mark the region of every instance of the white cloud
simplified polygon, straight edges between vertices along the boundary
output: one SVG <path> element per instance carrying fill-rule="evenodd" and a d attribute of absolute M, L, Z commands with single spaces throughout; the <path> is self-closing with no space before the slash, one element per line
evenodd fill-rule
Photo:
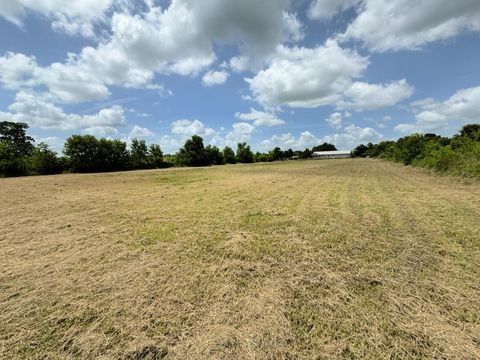
<path fill-rule="evenodd" d="M 228 133 L 225 138 L 225 143 L 231 146 L 236 146 L 237 143 L 244 142 L 248 142 L 255 129 L 253 125 L 246 123 L 240 122 L 242 123 L 234 123 L 232 126 L 233 130 Z"/>
<path fill-rule="evenodd" d="M 353 78 L 359 78 L 368 65 L 368 59 L 359 55 L 354 51 L 340 48 L 334 40 L 328 40 L 324 46 L 312 49 L 293 47 L 295 48 L 279 47 L 277 55 L 272 59 L 268 67 L 258 73 L 254 78 L 246 79 L 256 100 L 262 104 L 272 106 L 287 105 L 293 107 L 316 107 L 333 104 L 341 100 L 341 94 L 351 86 Z"/>
<path fill-rule="evenodd" d="M 213 71 L 211 70 L 204 74 L 203 78 L 202 79 L 202 83 L 204 86 L 208 86 L 208 87 L 225 83 L 227 80 L 229 75 L 228 72 L 224 71 L 225 70 L 219 71 Z"/>
<path fill-rule="evenodd" d="M 259 150 L 263 152 L 267 152 L 271 150 L 276 147 L 286 150 L 286 149 L 301 150 L 312 147 L 319 144 L 320 140 L 314 135 L 308 131 L 303 131 L 297 139 L 293 134 L 289 133 L 278 135 L 274 135 L 269 139 L 263 140 L 259 145 Z"/>
<path fill-rule="evenodd" d="M 164 135 L 158 142 L 164 152 L 165 153 L 172 154 L 176 152 L 181 146 L 181 143 L 176 139 L 168 135 Z"/>
<path fill-rule="evenodd" d="M 311 148 L 319 144 L 326 142 L 333 144 L 339 149 L 352 149 L 361 143 L 377 142 L 383 139 L 383 135 L 371 128 L 361 128 L 354 125 L 348 125 L 340 132 L 330 135 L 325 136 L 320 138 L 307 131 L 302 132 L 300 136 L 297 138 L 290 133 L 279 135 L 273 135 L 270 139 L 264 140 L 259 144 L 260 151 L 268 151 L 277 146 L 283 149 L 291 148 L 294 150 L 302 150 L 306 148 Z"/>
<path fill-rule="evenodd" d="M 250 61 L 249 57 L 245 56 L 235 56 L 230 59 L 229 64 L 232 70 L 235 72 L 239 73 L 245 71 L 249 66 Z"/>
<path fill-rule="evenodd" d="M 215 130 L 207 127 L 200 121 L 195 119 L 195 120 L 182 119 L 175 121 L 171 124 L 171 130 L 173 134 L 182 135 L 188 137 L 195 135 L 204 136 L 212 136 L 216 135 Z"/>
<path fill-rule="evenodd" d="M 113 136 L 118 134 L 118 129 L 108 126 L 93 126 L 85 129 L 84 130 L 85 133 L 90 135 L 99 136 Z"/>
<path fill-rule="evenodd" d="M 348 27 L 342 38 L 349 39 L 356 39 L 361 41 L 372 50 L 381 52 L 404 49 L 417 49 L 430 42 L 448 39 L 468 30 L 480 31 L 480 1 L 476 0 L 388 0 L 365 0 L 357 18 Z"/>
<path fill-rule="evenodd" d="M 124 0 L 89 0 L 72 2 L 64 0 L 11 0 L 0 3 L 0 15 L 18 24 L 31 11 L 38 12 L 51 19 L 55 28 L 70 33 L 93 31 L 90 25 L 106 16 L 106 12 L 116 10 L 109 21 L 110 33 L 95 47 L 87 46 L 77 54 L 69 54 L 65 62 L 42 67 L 38 65 L 35 58 L 19 54 L 8 54 L 0 58 L 0 75 L 2 84 L 9 89 L 32 89 L 44 86 L 61 102 L 76 102 L 100 100 L 110 95 L 109 86 L 163 90 L 163 85 L 152 83 L 156 74 L 177 74 L 185 76 L 193 76 L 206 69 L 216 60 L 214 44 L 228 44 L 239 48 L 239 58 L 258 59 L 262 60 L 274 51 L 279 43 L 299 40 L 303 36 L 302 25 L 295 15 L 288 12 L 290 0 L 280 0 L 261 2 L 254 0 L 207 0 L 200 2 L 193 0 L 172 0 L 164 10 L 149 1 L 146 12 L 134 12 L 135 8 Z M 227 71 L 208 72 L 204 79 L 204 85 L 217 84 L 226 81 Z M 255 8 L 255 16 L 251 15 Z"/>
<path fill-rule="evenodd" d="M 130 82 L 136 86 L 148 83 L 152 80 L 154 73 L 177 74 L 185 76 L 194 75 L 207 68 L 215 61 L 214 43 L 224 43 L 236 45 L 240 48 L 242 54 L 262 58 L 273 52 L 280 42 L 299 39 L 300 23 L 293 14 L 287 13 L 290 0 L 280 0 L 261 2 L 254 0 L 207 0 L 199 2 L 194 0 L 173 0 L 166 9 L 153 6 L 144 14 L 115 13 L 112 18 L 112 36 L 110 40 L 101 44 L 96 48 L 85 48 L 78 58 L 78 63 L 94 71 L 100 66 L 100 74 L 109 74 L 107 84 L 126 83 L 134 75 L 136 80 Z M 252 9 L 255 9 L 255 16 L 252 16 Z M 118 75 L 122 80 L 116 80 Z"/>
<path fill-rule="evenodd" d="M 54 63 L 47 67 L 39 67 L 34 56 L 29 57 L 22 54 L 7 52 L 4 56 L 0 57 L 0 81 L 6 89 L 16 90 L 37 88 L 43 86 L 47 87 L 52 95 L 56 97 L 61 101 L 70 103 L 103 99 L 109 95 L 108 88 L 96 77 L 88 71 L 68 64 Z"/>
<path fill-rule="evenodd" d="M 80 1 L 62 0 L 8 0 L 0 2 L 0 16 L 13 23 L 18 26 L 22 26 L 27 13 L 33 11 L 52 19 L 52 29 L 63 31 L 69 35 L 74 35 L 79 34 L 88 37 L 94 37 L 94 23 L 102 20 L 106 11 L 111 7 L 113 0 L 84 0 Z"/>
<path fill-rule="evenodd" d="M 49 136 L 45 137 L 37 136 L 34 135 L 35 142 L 38 144 L 43 142 L 44 143 L 48 144 L 50 148 L 54 151 L 58 153 L 62 153 L 64 145 L 66 139 L 55 136 Z"/>
<path fill-rule="evenodd" d="M 236 119 L 247 121 L 253 121 L 254 126 L 265 126 L 270 127 L 277 126 L 285 124 L 284 120 L 278 118 L 274 113 L 270 112 L 264 112 L 251 108 L 249 113 L 241 113 L 237 112 L 235 115 Z"/>
<path fill-rule="evenodd" d="M 117 127 L 125 124 L 125 117 L 123 107 L 116 105 L 100 110 L 97 114 L 89 115 L 67 114 L 59 107 L 50 102 L 39 94 L 28 91 L 19 91 L 16 95 L 15 102 L 9 106 L 10 113 L 0 112 L 0 118 L 9 119 L 18 122 L 26 122 L 31 126 L 46 129 L 69 130 L 93 128 L 94 127 Z"/>
<path fill-rule="evenodd" d="M 414 88 L 404 79 L 386 84 L 370 84 L 362 82 L 356 82 L 351 85 L 351 87 L 344 92 L 345 100 L 338 102 L 337 107 L 341 109 L 349 109 L 361 111 L 364 110 L 375 110 L 395 105 L 400 102 L 409 97 L 413 94 Z"/>
<path fill-rule="evenodd" d="M 384 137 L 374 129 L 369 127 L 362 128 L 352 124 L 350 124 L 343 129 L 343 132 L 336 133 L 332 135 L 328 135 L 319 140 L 321 143 L 326 142 L 334 144 L 338 149 L 345 149 L 349 150 L 353 148 L 362 143 L 374 142 L 373 143 L 381 141 Z"/>
<path fill-rule="evenodd" d="M 155 135 L 155 133 L 150 130 L 150 129 L 136 125 L 135 125 L 129 134 L 130 138 L 146 137 L 150 137 Z"/>
<path fill-rule="evenodd" d="M 331 127 L 338 129 L 342 127 L 343 117 L 342 113 L 338 112 L 336 112 L 331 114 L 330 114 L 326 121 Z"/>
<path fill-rule="evenodd" d="M 362 0 L 316 0 L 312 2 L 312 3 L 308 11 L 308 16 L 312 19 L 319 20 L 330 19 L 339 12 L 346 10 L 353 7 L 357 5 Z"/>
<path fill-rule="evenodd" d="M 478 122 L 480 118 L 480 108 L 478 105 L 480 102 L 480 86 L 460 90 L 443 103 L 430 99 L 423 100 L 412 103 L 412 109 L 416 112 L 415 119 L 415 123 L 411 124 L 405 123 L 397 125 L 394 130 L 404 133 L 419 132 L 444 129 L 452 124 L 455 129 L 468 122 Z"/>

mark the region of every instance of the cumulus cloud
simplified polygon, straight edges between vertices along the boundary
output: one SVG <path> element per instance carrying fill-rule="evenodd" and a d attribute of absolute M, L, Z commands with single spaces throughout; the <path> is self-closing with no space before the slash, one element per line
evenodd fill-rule
<path fill-rule="evenodd" d="M 197 120 L 179 119 L 181 120 L 174 121 L 171 125 L 171 131 L 173 134 L 182 135 L 188 137 L 195 135 L 204 136 L 214 136 L 217 132 L 211 128 L 206 127 L 201 121 Z"/>
<path fill-rule="evenodd" d="M 248 69 L 250 64 L 250 60 L 249 57 L 245 56 L 235 56 L 230 59 L 229 64 L 231 69 L 235 72 L 239 73 L 244 71 Z"/>
<path fill-rule="evenodd" d="M 302 132 L 300 136 L 296 137 L 290 133 L 279 135 L 275 135 L 268 139 L 262 141 L 259 146 L 261 151 L 268 151 L 277 146 L 284 149 L 302 150 L 306 148 L 310 148 L 316 145 L 326 142 L 334 144 L 338 149 L 352 149 L 362 143 L 377 142 L 383 139 L 383 135 L 370 127 L 362 128 L 351 124 L 347 126 L 340 132 L 322 137 L 318 137 L 308 131 Z"/>
<path fill-rule="evenodd" d="M 39 66 L 35 58 L 19 54 L 8 53 L 0 58 L 0 79 L 4 87 L 14 90 L 44 87 L 61 102 L 76 102 L 100 100 L 110 95 L 108 87 L 117 86 L 132 88 L 145 88 L 163 91 L 163 85 L 153 83 L 156 74 L 178 74 L 184 76 L 193 76 L 211 66 L 216 59 L 214 44 L 228 44 L 237 47 L 239 53 L 238 58 L 261 59 L 275 51 L 279 43 L 299 40 L 303 36 L 302 25 L 295 14 L 288 12 L 290 0 L 278 0 L 263 2 L 252 0 L 239 1 L 233 0 L 207 0 L 200 2 L 192 0 L 173 0 L 165 9 L 148 2 L 146 11 L 115 11 L 109 20 L 110 34 L 97 45 L 84 47 L 78 54 L 70 54 L 63 63 L 56 62 L 48 66 Z M 54 26 L 69 33 L 87 32 L 82 21 L 93 21 L 126 2 L 118 0 L 89 0 L 73 2 L 62 0 L 12 0 L 0 4 L 0 15 L 19 25 L 28 12 L 35 11 L 51 18 Z M 208 86 L 225 82 L 228 75 L 226 71 L 209 71 L 202 81 Z"/>
<path fill-rule="evenodd" d="M 254 126 L 265 126 L 270 127 L 277 126 L 285 124 L 284 120 L 278 118 L 274 113 L 270 112 L 259 111 L 253 108 L 251 108 L 249 113 L 241 113 L 237 112 L 235 115 L 236 119 L 247 121 L 252 121 Z"/>
<path fill-rule="evenodd" d="M 342 149 L 352 149 L 358 145 L 364 143 L 373 142 L 373 143 L 381 141 L 384 138 L 383 135 L 378 132 L 374 129 L 369 127 L 362 128 L 357 126 L 352 123 L 344 128 L 342 132 L 340 132 L 330 135 L 325 136 L 321 140 L 321 142 L 326 142 L 334 144 L 337 148 Z"/>
<path fill-rule="evenodd" d="M 113 0 L 84 0 L 80 1 L 60 0 L 9 0 L 0 2 L 0 16 L 13 23 L 21 27 L 28 12 L 36 12 L 52 19 L 52 28 L 56 30 L 62 31 L 69 35 L 74 35 L 79 34 L 86 37 L 94 37 L 94 23 L 103 19 L 105 12 L 113 5 Z"/>
<path fill-rule="evenodd" d="M 85 129 L 84 128 L 84 133 L 95 136 L 114 136 L 118 134 L 118 130 L 114 127 L 106 126 L 93 126 Z"/>
<path fill-rule="evenodd" d="M 323 20 L 331 18 L 339 12 L 346 10 L 355 6 L 360 3 L 361 0 L 314 0 L 309 8 L 308 13 L 309 18 L 317 20 Z"/>
<path fill-rule="evenodd" d="M 225 138 L 225 142 L 231 146 L 236 146 L 237 143 L 243 142 L 247 142 L 250 140 L 251 136 L 255 129 L 255 127 L 248 123 L 241 122 L 239 123 L 234 123 L 232 126 L 233 130 L 228 133 Z"/>
<path fill-rule="evenodd" d="M 343 93 L 346 99 L 337 103 L 337 107 L 341 109 L 349 109 L 361 111 L 364 110 L 375 110 L 395 105 L 400 102 L 410 97 L 414 93 L 414 88 L 404 79 L 385 84 L 372 84 L 361 82 L 356 82 L 351 85 L 352 86 Z"/>
<path fill-rule="evenodd" d="M 49 136 L 45 137 L 37 136 L 34 135 L 35 142 L 38 144 L 39 143 L 43 143 L 41 142 L 48 144 L 50 148 L 54 151 L 58 153 L 62 153 L 64 145 L 66 139 L 58 137 L 59 136 Z"/>
<path fill-rule="evenodd" d="M 173 137 L 168 135 L 165 135 L 159 139 L 158 142 L 164 152 L 172 154 L 176 152 L 182 145 L 181 144 L 178 140 Z"/>
<path fill-rule="evenodd" d="M 353 39 L 361 41 L 372 50 L 380 52 L 407 49 L 418 49 L 428 43 L 453 37 L 464 31 L 480 31 L 480 2 L 476 0 L 425 0 L 421 1 L 415 0 L 364 0 L 360 12 L 357 17 L 348 27 L 342 38 L 349 40 Z"/>
<path fill-rule="evenodd" d="M 367 58 L 361 56 L 353 50 L 342 49 L 336 41 L 328 40 L 324 45 L 313 49 L 301 47 L 288 48 L 283 46 L 279 47 L 277 54 L 271 61 L 267 68 L 257 73 L 255 77 L 246 79 L 256 100 L 262 104 L 272 106 L 287 105 L 293 107 L 299 107 L 312 108 L 320 106 L 333 104 L 341 100 L 342 94 L 351 86 L 353 78 L 358 78 L 367 67 L 369 63 Z"/>
<path fill-rule="evenodd" d="M 217 71 L 216 71 L 211 70 L 204 74 L 204 75 L 202 79 L 202 83 L 203 85 L 208 87 L 225 83 L 227 81 L 229 74 L 225 70 Z"/>
<path fill-rule="evenodd" d="M 233 0 L 208 0 L 200 2 L 192 0 L 173 0 L 167 8 L 151 6 L 147 12 L 142 14 L 115 13 L 112 18 L 112 35 L 109 41 L 102 43 L 96 48 L 86 48 L 78 57 L 79 63 L 94 71 L 100 65 L 101 73 L 110 73 L 110 82 L 114 84 L 117 74 L 126 82 L 133 74 L 137 80 L 132 83 L 138 85 L 151 81 L 154 73 L 194 75 L 207 68 L 215 61 L 214 43 L 224 43 L 237 45 L 245 56 L 263 57 L 273 52 L 280 42 L 299 39 L 301 25 L 294 15 L 287 12 L 290 0 L 280 0 L 261 2 L 254 0 L 237 1 Z M 130 71 L 130 75 L 124 75 L 126 70 Z M 255 9 L 255 16 L 252 16 L 252 9 Z"/>
<path fill-rule="evenodd" d="M 463 89 L 458 91 L 452 96 L 444 102 L 438 102 L 430 98 L 412 103 L 412 109 L 416 112 L 415 119 L 415 123 L 403 123 L 396 126 L 394 130 L 405 133 L 420 132 L 443 129 L 448 127 L 452 122 L 456 122 L 455 128 L 467 122 L 477 122 L 480 118 L 480 108 L 478 105 L 480 102 L 480 87 L 472 87 L 474 88 Z"/>
<path fill-rule="evenodd" d="M 257 73 L 255 77 L 246 79 L 255 99 L 264 106 L 279 106 L 286 105 L 291 107 L 312 108 L 329 105 L 333 105 L 342 110 L 376 110 L 394 105 L 411 96 L 415 89 L 404 79 L 383 84 L 372 84 L 353 80 L 361 77 L 369 64 L 369 60 L 352 50 L 341 48 L 336 41 L 329 39 L 323 46 L 315 48 L 290 48 L 283 46 L 279 47 L 276 54 L 265 69 Z"/>
<path fill-rule="evenodd" d="M 155 135 L 155 133 L 150 130 L 150 129 L 136 125 L 135 125 L 129 134 L 130 138 L 149 137 L 151 137 Z"/>
<path fill-rule="evenodd" d="M 0 82 L 5 88 L 13 90 L 28 89 L 38 88 L 44 86 L 48 88 L 49 92 L 61 101 L 71 103 L 103 99 L 109 95 L 108 89 L 102 81 L 98 79 L 95 75 L 85 69 L 69 65 L 71 64 L 54 63 L 47 67 L 40 67 L 37 63 L 35 56 L 26 56 L 22 54 L 7 52 L 4 56 L 0 57 Z"/>
<path fill-rule="evenodd" d="M 103 109 L 96 114 L 90 115 L 67 114 L 59 107 L 48 101 L 49 100 L 36 93 L 22 90 L 16 94 L 15 102 L 8 107 L 10 113 L 0 112 L 0 119 L 10 119 L 10 121 L 21 122 L 27 123 L 31 126 L 46 129 L 69 130 L 94 128 L 98 131 L 100 127 L 117 127 L 125 124 L 125 117 L 123 108 L 118 105 Z"/>
<path fill-rule="evenodd" d="M 274 135 L 269 139 L 263 140 L 259 145 L 260 151 L 266 152 L 271 150 L 276 147 L 279 147 L 283 149 L 304 150 L 306 148 L 310 148 L 314 146 L 319 144 L 320 140 L 314 135 L 308 131 L 303 131 L 298 138 L 293 135 L 289 133 L 278 135 Z"/>
<path fill-rule="evenodd" d="M 333 112 L 335 113 L 330 114 L 326 121 L 331 127 L 338 129 L 342 127 L 343 117 L 342 113 L 338 112 Z"/>

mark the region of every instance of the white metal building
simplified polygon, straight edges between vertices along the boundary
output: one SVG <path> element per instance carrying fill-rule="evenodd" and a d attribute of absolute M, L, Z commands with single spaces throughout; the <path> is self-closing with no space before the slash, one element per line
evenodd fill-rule
<path fill-rule="evenodd" d="M 321 151 L 313 152 L 312 157 L 316 159 L 341 159 L 350 158 L 351 156 L 351 151 L 343 150 L 339 150 L 341 151 Z"/>

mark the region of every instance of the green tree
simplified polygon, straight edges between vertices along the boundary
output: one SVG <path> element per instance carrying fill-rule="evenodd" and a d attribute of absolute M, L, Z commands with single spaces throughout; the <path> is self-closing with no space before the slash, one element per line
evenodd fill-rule
<path fill-rule="evenodd" d="M 98 156 L 98 140 L 92 135 L 73 135 L 67 139 L 64 148 L 64 154 L 68 157 L 71 170 L 75 172 L 81 172 L 98 171 L 97 154 Z"/>
<path fill-rule="evenodd" d="M 279 147 L 275 147 L 274 149 L 269 152 L 269 154 L 270 158 L 274 161 L 281 160 L 283 156 L 283 153 Z"/>
<path fill-rule="evenodd" d="M 366 155 L 367 150 L 368 152 L 368 148 L 366 145 L 362 144 L 359 144 L 352 152 L 352 156 L 355 157 L 365 157 Z"/>
<path fill-rule="evenodd" d="M 179 164 L 186 166 L 203 166 L 208 164 L 207 161 L 203 140 L 200 136 L 194 135 L 191 139 L 187 140 L 184 145 L 177 154 Z"/>
<path fill-rule="evenodd" d="M 119 140 L 98 139 L 90 135 L 73 135 L 67 139 L 64 148 L 64 153 L 68 158 L 71 170 L 75 172 L 89 172 L 112 171 L 123 170 L 128 167 L 129 159 L 128 151 L 125 143 Z"/>
<path fill-rule="evenodd" d="M 466 124 L 460 131 L 460 136 L 465 137 L 467 137 L 473 140 L 480 141 L 480 124 Z"/>
<path fill-rule="evenodd" d="M 145 140 L 140 140 L 133 138 L 131 144 L 130 157 L 131 167 L 134 169 L 143 169 L 147 168 L 149 164 L 148 153 L 148 148 L 146 144 Z"/>
<path fill-rule="evenodd" d="M 237 148 L 236 158 L 239 163 L 253 163 L 254 157 L 253 153 L 250 148 L 251 147 L 244 142 L 242 143 L 238 143 Z"/>
<path fill-rule="evenodd" d="M 0 176 L 12 176 L 27 175 L 27 170 L 28 156 L 30 156 L 34 148 L 33 143 L 34 141 L 32 137 L 26 135 L 26 130 L 28 129 L 28 125 L 24 123 L 20 123 L 4 121 L 0 123 Z"/>
<path fill-rule="evenodd" d="M 31 156 L 30 155 L 28 164 L 29 172 L 42 175 L 59 173 L 63 170 L 60 160 L 55 152 L 51 150 L 47 144 L 43 143 L 39 143 L 34 149 Z"/>
<path fill-rule="evenodd" d="M 268 154 L 257 152 L 254 157 L 254 161 L 257 162 L 269 162 L 273 161 L 272 157 Z"/>
<path fill-rule="evenodd" d="M 209 145 L 205 148 L 205 152 L 206 160 L 208 164 L 219 165 L 224 165 L 225 163 L 224 155 L 223 154 L 218 147 L 210 145 Z"/>
<path fill-rule="evenodd" d="M 321 151 L 335 151 L 338 149 L 332 144 L 330 144 L 326 142 L 323 143 L 323 144 L 316 146 L 312 148 L 312 152 Z"/>
<path fill-rule="evenodd" d="M 149 146 L 148 155 L 148 159 L 151 166 L 155 168 L 159 168 L 163 167 L 163 153 L 159 144 L 152 144 Z"/>
<path fill-rule="evenodd" d="M 224 159 L 226 163 L 231 164 L 235 164 L 236 162 L 236 157 L 234 151 L 230 147 L 226 146 L 223 151 Z"/>
<path fill-rule="evenodd" d="M 292 157 L 293 155 L 294 157 L 294 153 L 292 149 L 289 149 L 283 152 L 283 158 L 288 159 Z"/>
<path fill-rule="evenodd" d="M 308 148 L 304 150 L 301 154 L 301 158 L 303 159 L 307 159 L 311 157 L 312 155 L 312 151 Z"/>
<path fill-rule="evenodd" d="M 12 145 L 10 149 L 13 151 L 12 155 L 16 158 L 30 155 L 34 148 L 33 141 L 35 140 L 31 137 L 26 135 L 26 130 L 30 127 L 25 123 L 18 123 L 14 122 L 2 121 L 0 124 L 0 143 L 9 143 Z"/>

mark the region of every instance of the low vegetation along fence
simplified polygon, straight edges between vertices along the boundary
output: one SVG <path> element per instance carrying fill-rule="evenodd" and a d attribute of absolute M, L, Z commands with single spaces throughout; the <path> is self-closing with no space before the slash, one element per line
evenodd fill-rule
<path fill-rule="evenodd" d="M 400 138 L 396 141 L 385 141 L 375 144 L 359 145 L 351 154 L 356 157 L 376 157 L 403 163 L 409 165 L 430 168 L 441 172 L 468 177 L 480 177 L 480 124 L 470 124 L 463 127 L 460 132 L 451 138 L 441 136 L 434 134 L 415 134 Z"/>

